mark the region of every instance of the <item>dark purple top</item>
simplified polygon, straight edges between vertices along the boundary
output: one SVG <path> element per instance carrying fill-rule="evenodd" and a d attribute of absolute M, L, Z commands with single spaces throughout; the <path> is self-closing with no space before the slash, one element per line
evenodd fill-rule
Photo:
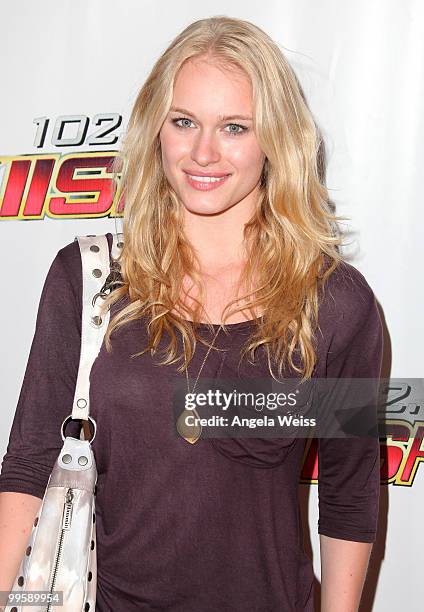
<path fill-rule="evenodd" d="M 146 323 L 140 320 L 124 326 L 112 335 L 112 354 L 107 353 L 103 344 L 91 374 L 91 413 L 98 427 L 93 446 L 98 472 L 96 509 L 98 571 L 97 612 L 171 611 L 176 612 L 313 612 L 313 565 L 303 549 L 298 497 L 298 486 L 305 439 L 202 439 L 193 446 L 175 434 L 172 405 L 175 382 L 183 376 L 173 366 L 158 366 L 148 352 L 136 359 L 129 356 L 146 348 Z M 77 241 L 60 249 L 49 270 L 41 296 L 33 341 L 0 477 L 0 491 L 24 492 L 42 498 L 51 470 L 62 446 L 59 426 L 71 412 L 80 352 L 82 297 L 81 257 Z M 345 263 L 332 274 L 320 310 L 316 377 L 369 378 L 379 377 L 382 357 L 382 326 L 374 295 L 360 271 Z M 371 438 L 319 439 L 319 534 L 362 542 L 375 542 L 379 495 L 379 440 Z M 228 324 L 229 336 L 221 332 L 215 345 L 229 349 L 223 362 L 221 353 L 211 350 L 201 377 L 236 376 L 240 350 L 254 321 Z M 266 358 L 258 351 L 255 366 L 243 359 L 239 376 L 270 377 Z M 198 342 L 188 376 L 195 378 L 208 348 Z"/>

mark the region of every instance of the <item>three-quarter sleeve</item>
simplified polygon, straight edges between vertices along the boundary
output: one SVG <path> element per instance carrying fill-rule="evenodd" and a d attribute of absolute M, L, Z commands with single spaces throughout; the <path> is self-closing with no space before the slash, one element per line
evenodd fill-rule
<path fill-rule="evenodd" d="M 318 483 L 319 505 L 318 533 L 341 539 L 370 543 L 376 540 L 380 487 L 380 448 L 378 436 L 363 436 L 358 437 L 336 438 L 318 438 Z M 375 379 L 367 387 L 372 393 L 370 408 L 375 411 L 374 416 L 377 423 L 377 401 L 379 380 L 381 373 L 383 346 L 382 324 L 374 294 L 362 274 L 352 266 L 345 264 L 342 269 L 346 271 L 334 287 L 334 308 L 331 320 L 333 329 L 332 339 L 327 356 L 326 378 L 354 378 Z"/>
<path fill-rule="evenodd" d="M 71 413 L 78 369 L 81 344 L 82 283 L 81 258 L 78 243 L 74 242 L 59 250 L 51 265 L 45 280 L 38 307 L 35 330 L 10 434 L 6 453 L 3 458 L 0 476 L 0 492 L 6 491 L 27 493 L 42 498 L 53 466 L 63 444 L 60 431 L 63 420 Z M 77 435 L 80 426 L 74 421 L 67 426 L 66 435 Z"/>

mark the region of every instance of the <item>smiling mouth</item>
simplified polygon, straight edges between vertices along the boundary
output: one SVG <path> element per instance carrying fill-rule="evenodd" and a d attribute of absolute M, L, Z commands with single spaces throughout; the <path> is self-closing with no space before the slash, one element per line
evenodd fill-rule
<path fill-rule="evenodd" d="M 205 172 L 200 171 L 198 172 L 191 172 L 187 170 L 183 170 L 183 172 L 195 180 L 219 179 L 228 177 L 231 173 L 215 172 L 217 171 Z"/>
<path fill-rule="evenodd" d="M 193 180 L 199 182 L 215 182 L 224 180 L 230 175 L 228 175 L 221 177 L 201 176 L 192 175 L 188 174 L 188 175 L 192 181 Z"/>
<path fill-rule="evenodd" d="M 213 189 L 222 185 L 231 175 L 229 174 L 221 176 L 202 176 L 185 173 L 186 174 L 188 183 L 195 189 L 203 191 Z"/>

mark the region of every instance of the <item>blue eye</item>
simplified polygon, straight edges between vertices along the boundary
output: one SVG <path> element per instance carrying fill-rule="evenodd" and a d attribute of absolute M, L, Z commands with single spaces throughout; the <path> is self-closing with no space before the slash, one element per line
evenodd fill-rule
<path fill-rule="evenodd" d="M 226 132 L 232 135 L 238 135 L 248 131 L 248 127 L 233 123 L 225 125 L 226 128 L 231 128 L 235 127 L 238 130 L 231 129 Z M 181 117 L 172 120 L 172 122 L 177 128 L 184 129 L 191 127 L 187 124 L 193 123 L 191 119 L 185 117 Z M 185 122 L 185 124 L 183 123 L 180 122 Z"/>
<path fill-rule="evenodd" d="M 177 118 L 179 119 L 174 119 L 173 118 L 172 123 L 176 125 L 176 127 L 183 128 L 183 129 L 188 126 L 181 125 L 180 126 L 178 122 L 182 121 L 192 123 L 192 122 L 190 119 L 186 118 Z"/>
<path fill-rule="evenodd" d="M 229 133 L 233 135 L 237 135 L 247 131 L 248 128 L 244 126 L 242 126 L 238 124 L 229 124 L 225 127 L 234 127 L 239 128 L 240 131 L 238 131 L 230 130 Z"/>

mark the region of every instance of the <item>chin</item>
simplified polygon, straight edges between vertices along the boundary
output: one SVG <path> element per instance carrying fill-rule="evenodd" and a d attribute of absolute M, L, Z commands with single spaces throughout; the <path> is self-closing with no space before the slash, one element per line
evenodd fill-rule
<path fill-rule="evenodd" d="M 201 203 L 198 201 L 195 203 L 188 202 L 183 200 L 183 205 L 186 210 L 191 213 L 194 214 L 210 215 L 219 214 L 225 211 L 231 207 L 231 203 L 221 203 L 205 202 Z"/>

